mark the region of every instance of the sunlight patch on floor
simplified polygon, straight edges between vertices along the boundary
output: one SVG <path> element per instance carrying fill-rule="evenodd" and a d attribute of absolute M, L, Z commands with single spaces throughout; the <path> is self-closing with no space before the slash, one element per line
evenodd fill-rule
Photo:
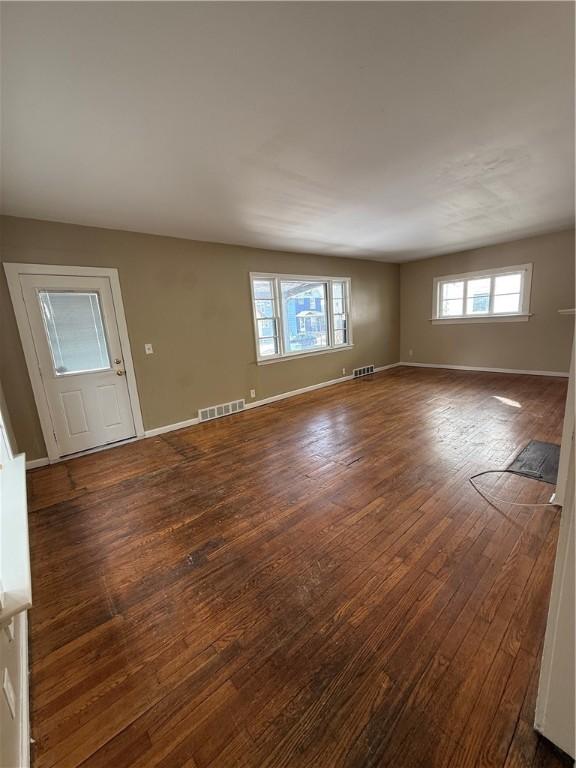
<path fill-rule="evenodd" d="M 500 402 L 506 405 L 517 408 L 521 408 L 522 407 L 520 403 L 514 400 L 504 397 L 496 395 L 492 396 Z"/>

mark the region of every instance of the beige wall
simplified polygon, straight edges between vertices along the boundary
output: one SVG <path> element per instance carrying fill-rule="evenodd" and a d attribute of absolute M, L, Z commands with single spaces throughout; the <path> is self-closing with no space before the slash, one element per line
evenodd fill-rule
<path fill-rule="evenodd" d="M 269 251 L 7 217 L 0 217 L 0 244 L 2 261 L 117 267 L 119 272 L 145 427 L 150 429 L 195 417 L 199 407 L 243 397 L 250 402 L 249 391 L 254 388 L 259 399 L 333 379 L 364 364 L 385 365 L 399 361 L 550 371 L 568 371 L 573 318 L 558 315 L 557 309 L 574 307 L 574 231 L 567 231 L 399 265 L 358 260 Z M 352 276 L 354 349 L 260 366 L 256 365 L 248 275 L 249 271 Z M 528 322 L 438 326 L 431 323 L 432 278 L 443 275 L 530 262 L 534 265 L 531 307 L 533 315 Z M 31 459 L 43 457 L 46 453 L 3 269 L 0 275 L 0 358 L 2 383 L 9 417 L 18 446 Z M 153 343 L 155 355 L 145 356 L 143 344 Z"/>
<path fill-rule="evenodd" d="M 399 266 L 361 260 L 277 252 L 31 220 L 2 217 L 0 241 L 2 261 L 116 267 L 119 273 L 145 428 L 149 429 L 196 417 L 198 408 L 243 397 L 250 401 L 249 390 L 254 388 L 259 399 L 329 380 L 364 364 L 385 365 L 399 360 Z M 300 274 L 352 277 L 354 346 L 349 350 L 260 366 L 256 365 L 248 272 L 261 271 Z M 1 344 L 0 353 L 4 391 L 19 449 L 27 453 L 28 460 L 46 456 L 46 452 L 3 270 L 0 279 Z M 143 345 L 149 341 L 154 347 L 154 355 L 146 356 Z"/>
<path fill-rule="evenodd" d="M 558 315 L 558 309 L 574 308 L 574 230 L 545 235 L 409 263 L 401 264 L 401 361 L 545 371 L 568 372 L 574 318 Z M 533 273 L 530 310 L 534 315 L 526 322 L 436 325 L 431 323 L 433 277 L 483 269 L 521 264 L 533 262 Z"/>

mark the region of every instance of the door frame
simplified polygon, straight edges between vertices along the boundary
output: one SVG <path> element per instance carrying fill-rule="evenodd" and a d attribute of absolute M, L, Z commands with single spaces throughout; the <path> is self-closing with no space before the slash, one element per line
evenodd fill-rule
<path fill-rule="evenodd" d="M 554 502 L 560 506 L 564 506 L 564 499 L 568 492 L 568 480 L 571 464 L 571 453 L 574 440 L 576 419 L 575 410 L 575 375 L 576 353 L 576 337 L 573 336 L 569 378 L 563 425 L 558 473 Z M 561 314 L 568 314 L 574 317 L 575 311 L 561 311 Z"/>
<path fill-rule="evenodd" d="M 5 263 L 4 267 L 18 328 L 48 456 L 49 463 L 61 460 L 62 454 L 56 440 L 46 392 L 41 376 L 21 283 L 21 275 L 42 275 L 79 277 L 103 277 L 109 279 L 123 357 L 129 397 L 137 439 L 144 437 L 144 428 L 121 291 L 118 270 L 113 268 L 17 263 Z M 119 445 L 111 442 L 110 446 L 101 446 L 101 448 Z"/>

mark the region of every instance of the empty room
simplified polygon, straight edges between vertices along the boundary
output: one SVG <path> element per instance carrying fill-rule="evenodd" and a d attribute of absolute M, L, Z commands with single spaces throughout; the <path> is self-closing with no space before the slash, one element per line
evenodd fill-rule
<path fill-rule="evenodd" d="M 0 768 L 568 768 L 575 758 L 575 425 L 574 4 L 570 2 L 186 2 L 0 2 Z"/>

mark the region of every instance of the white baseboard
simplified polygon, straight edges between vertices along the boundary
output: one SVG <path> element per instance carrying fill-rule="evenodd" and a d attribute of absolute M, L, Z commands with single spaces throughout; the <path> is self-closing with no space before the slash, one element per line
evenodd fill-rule
<path fill-rule="evenodd" d="M 111 448 L 119 447 L 136 441 L 141 439 L 146 435 L 142 434 L 143 435 L 128 438 L 124 440 L 100 446 L 70 455 L 67 455 L 50 460 L 47 456 L 40 459 L 32 460 L 26 462 L 26 470 L 28 470 L 44 466 L 53 463 L 59 463 L 67 460 L 70 458 L 76 458 L 107 450 Z"/>
<path fill-rule="evenodd" d="M 50 462 L 48 457 L 43 457 L 38 459 L 26 461 L 26 468 L 27 470 L 48 465 Z"/>
<path fill-rule="evenodd" d="M 347 381 L 352 379 L 353 375 L 345 375 L 347 376 L 342 376 L 337 379 L 331 380 L 284 393 L 282 393 L 252 402 L 246 404 L 245 409 L 252 409 L 302 394 L 318 389 L 334 385 L 341 382 Z"/>
<path fill-rule="evenodd" d="M 402 364 L 401 362 L 398 362 L 390 364 L 384 366 L 380 366 L 375 368 L 375 372 L 379 372 L 387 370 L 393 368 L 401 366 Z"/>
<path fill-rule="evenodd" d="M 197 418 L 193 418 L 176 423 L 167 425 L 166 425 L 148 430 L 145 430 L 144 435 L 145 438 L 153 437 L 165 433 L 181 429 L 198 424 L 200 420 Z"/>
<path fill-rule="evenodd" d="M 354 379 L 353 375 L 346 375 L 330 380 L 298 389 L 276 395 L 246 404 L 246 409 L 251 409 L 289 398 L 312 391 Z M 374 370 L 375 373 L 390 369 L 397 366 L 401 363 L 395 363 L 384 366 L 376 367 Z"/>
<path fill-rule="evenodd" d="M 352 374 L 334 379 L 276 395 L 245 404 L 245 410 L 251 409 L 292 397 L 311 391 L 329 386 L 353 379 Z M 145 430 L 144 437 L 152 437 L 198 424 L 199 418 L 192 418 L 187 420 L 172 424 L 165 425 L 154 429 Z M 400 363 L 395 363 L 387 365 L 376 367 L 374 372 L 380 372 L 400 365 Z"/>
<path fill-rule="evenodd" d="M 555 372 L 482 367 L 441 364 L 409 362 L 399 362 L 377 367 L 375 373 L 401 366 L 486 372 L 516 374 L 537 375 L 559 377 L 568 377 L 568 372 Z M 352 374 L 290 391 L 252 402 L 246 404 L 245 409 L 248 410 L 306 393 L 315 390 L 352 380 Z M 192 418 L 180 422 L 166 425 L 144 431 L 144 438 L 152 437 L 198 424 L 199 418 Z M 26 462 L 26 468 L 31 469 L 49 464 L 49 459 L 45 457 Z M 103 450 L 114 447 L 119 444 L 114 444 L 93 450 Z"/>
<path fill-rule="evenodd" d="M 246 404 L 246 410 L 251 409 L 299 395 L 314 390 L 330 386 L 353 379 L 352 374 L 334 379 L 276 395 Z M 180 422 L 166 425 L 148 430 L 144 432 L 144 438 L 152 437 L 198 424 L 199 418 L 192 418 Z M 49 464 L 48 458 L 43 458 L 30 461 L 26 463 L 27 469 L 31 469 Z M 395 363 L 387 365 L 376 367 L 375 373 L 387 370 L 404 364 L 400 363 Z M 114 447 L 119 444 L 113 444 L 93 450 L 103 450 Z"/>
<path fill-rule="evenodd" d="M 352 374 L 305 387 L 258 400 L 253 402 L 246 403 L 245 410 L 251 409 L 292 397 L 314 390 L 330 386 L 353 379 Z M 177 423 L 171 424 L 145 431 L 146 438 L 185 428 L 199 423 L 199 418 L 193 418 Z M 385 366 L 375 367 L 375 373 L 380 372 L 400 365 L 400 363 L 395 363 Z"/>
<path fill-rule="evenodd" d="M 535 370 L 529 370 L 472 366 L 455 365 L 432 363 L 402 362 L 397 365 L 403 366 L 418 367 L 469 371 L 514 374 L 531 375 L 558 377 L 569 377 L 569 372 L 562 372 Z"/>

